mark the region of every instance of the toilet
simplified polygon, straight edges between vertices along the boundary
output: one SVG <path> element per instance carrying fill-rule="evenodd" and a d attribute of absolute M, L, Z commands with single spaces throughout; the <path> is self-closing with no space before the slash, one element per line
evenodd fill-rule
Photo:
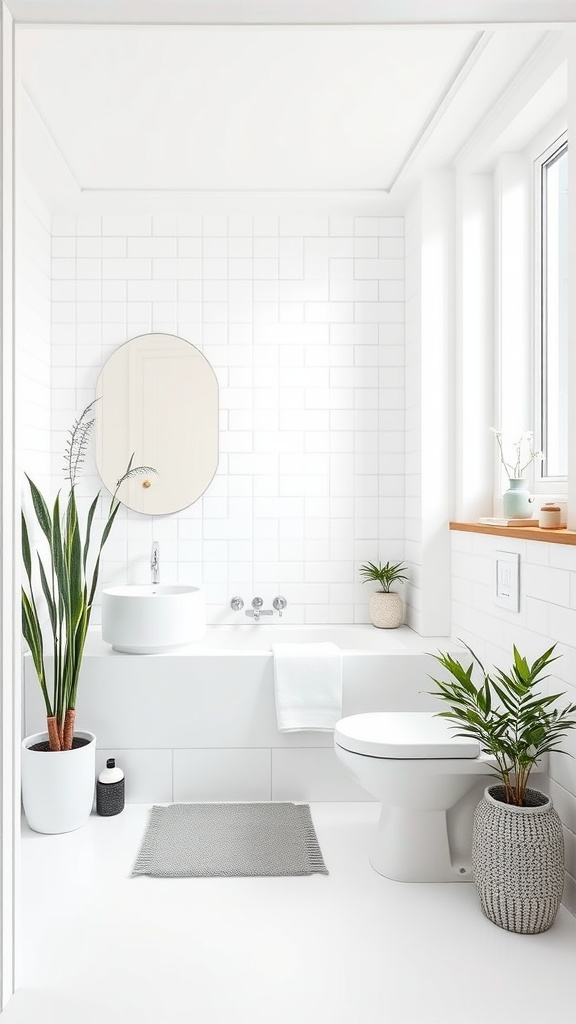
<path fill-rule="evenodd" d="M 411 712 L 378 712 L 345 717 L 334 726 L 335 753 L 359 784 L 381 802 L 381 814 L 369 861 L 375 870 L 386 877 L 400 881 L 427 882 L 470 881 L 472 877 L 471 853 L 473 812 L 486 787 L 493 782 L 494 759 L 481 752 L 478 741 L 455 736 L 458 729 L 433 713 Z"/>

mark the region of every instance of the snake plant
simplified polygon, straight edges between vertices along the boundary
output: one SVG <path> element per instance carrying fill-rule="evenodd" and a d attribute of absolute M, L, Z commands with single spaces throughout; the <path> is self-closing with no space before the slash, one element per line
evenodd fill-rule
<path fill-rule="evenodd" d="M 68 750 L 72 748 L 77 693 L 84 648 L 99 576 L 101 556 L 120 506 L 118 491 L 124 481 L 142 473 L 157 472 L 150 466 L 133 467 L 134 454 L 130 458 L 126 471 L 118 481 L 110 501 L 106 520 L 99 539 L 95 544 L 90 567 L 93 522 L 101 492 L 91 502 L 84 527 L 80 522 L 76 497 L 76 483 L 94 423 L 92 401 L 72 427 L 65 454 L 65 477 L 69 482 L 68 494 L 63 503 L 59 490 L 51 510 L 36 484 L 27 476 L 35 518 L 48 545 L 48 553 L 43 556 L 37 551 L 34 560 L 26 516 L 22 510 L 22 552 L 27 585 L 22 587 L 22 632 L 29 649 L 45 703 L 50 751 Z"/>

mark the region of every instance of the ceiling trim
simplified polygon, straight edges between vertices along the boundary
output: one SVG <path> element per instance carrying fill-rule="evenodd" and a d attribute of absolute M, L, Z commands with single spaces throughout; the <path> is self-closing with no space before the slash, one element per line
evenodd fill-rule
<path fill-rule="evenodd" d="M 496 137 L 501 135 L 518 114 L 534 97 L 567 58 L 566 38 L 554 34 L 546 37 L 528 57 L 508 87 L 489 110 L 471 135 L 465 141 L 454 157 L 453 163 L 462 171 L 473 172 L 476 167 L 482 164 L 487 152 L 493 144 Z"/>
<path fill-rule="evenodd" d="M 421 130 L 416 137 L 405 157 L 401 162 L 388 187 L 389 192 L 399 184 L 450 105 L 454 97 L 488 45 L 492 37 L 492 32 L 481 32 L 476 34 L 461 62 L 432 112 L 426 120 Z"/>
<path fill-rule="evenodd" d="M 259 191 L 201 192 L 168 190 L 116 191 L 86 190 L 55 204 L 53 212 L 78 215 L 125 215 L 132 213 L 183 215 L 188 214 L 266 214 L 276 216 L 283 214 L 324 214 L 334 216 L 404 216 L 404 205 L 384 191 L 272 192 Z"/>
<path fill-rule="evenodd" d="M 81 193 L 82 189 L 79 181 L 69 162 L 65 156 L 61 147 L 47 123 L 45 119 L 25 85 L 21 80 L 20 85 L 22 93 L 30 107 L 49 143 L 56 152 L 77 191 Z"/>
<path fill-rule="evenodd" d="M 6 0 L 15 22 L 41 24 L 166 24 L 329 25 L 377 24 L 398 25 L 480 25 L 532 24 L 553 25 L 576 22 L 576 10 L 573 0 L 404 0 L 401 4 L 396 0 L 273 0 L 182 0 Z"/>
<path fill-rule="evenodd" d="M 386 200 L 390 194 L 388 189 L 346 189 L 342 190 L 324 189 L 246 189 L 206 189 L 150 188 L 146 189 L 106 188 L 80 188 L 81 195 L 88 197 L 95 197 L 108 195 L 137 197 L 142 196 L 199 196 L 213 198 L 229 197 L 234 198 L 257 197 L 268 197 L 289 198 L 295 196 L 307 199 L 317 197 L 333 198 L 338 201 L 356 197 L 360 197 L 369 201 L 379 201 Z"/>

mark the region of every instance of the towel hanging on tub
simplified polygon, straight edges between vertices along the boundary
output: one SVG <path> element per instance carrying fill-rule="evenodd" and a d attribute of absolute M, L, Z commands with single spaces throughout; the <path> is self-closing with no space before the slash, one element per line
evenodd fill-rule
<path fill-rule="evenodd" d="M 273 645 L 275 691 L 278 728 L 280 732 L 307 731 L 331 731 L 342 716 L 342 658 L 340 649 L 333 642 L 316 643 L 281 643 Z"/>

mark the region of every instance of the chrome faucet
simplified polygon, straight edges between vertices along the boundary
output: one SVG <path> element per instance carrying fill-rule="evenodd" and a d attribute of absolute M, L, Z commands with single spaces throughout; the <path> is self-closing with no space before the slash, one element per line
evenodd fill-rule
<path fill-rule="evenodd" d="M 160 580 L 159 563 L 159 543 L 153 540 L 151 552 L 151 560 L 150 564 L 151 570 L 151 581 L 152 585 L 159 584 Z"/>
<path fill-rule="evenodd" d="M 267 616 L 273 614 L 272 610 L 263 609 L 263 599 L 259 597 L 255 597 L 252 601 L 252 609 L 246 611 L 245 615 L 253 618 L 254 622 L 259 622 L 261 615 Z"/>
<path fill-rule="evenodd" d="M 270 616 L 274 614 L 273 610 L 263 608 L 263 599 L 259 597 L 255 597 L 252 601 L 252 608 L 245 611 L 245 615 L 253 619 L 255 623 L 259 622 L 261 616 Z M 287 600 L 282 596 L 276 596 L 273 601 L 273 609 L 278 612 L 280 617 L 282 617 L 282 612 L 287 606 Z M 234 596 L 230 602 L 230 608 L 234 611 L 241 611 L 244 607 L 244 602 L 242 598 L 238 596 Z"/>

